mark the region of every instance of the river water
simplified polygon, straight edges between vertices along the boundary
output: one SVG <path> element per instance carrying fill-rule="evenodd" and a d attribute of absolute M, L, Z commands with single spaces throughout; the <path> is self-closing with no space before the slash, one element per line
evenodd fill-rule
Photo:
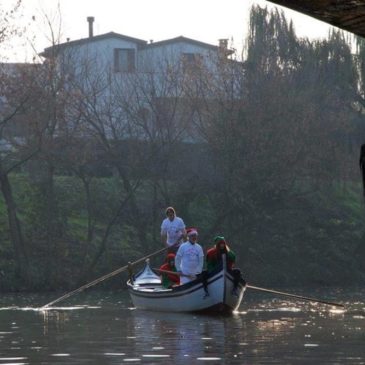
<path fill-rule="evenodd" d="M 247 290 L 238 312 L 228 317 L 150 312 L 134 309 L 127 292 L 123 290 L 112 293 L 89 289 L 89 293 L 82 293 L 58 303 L 59 307 L 45 311 L 36 309 L 57 297 L 57 295 L 2 295 L 0 302 L 0 365 L 43 364 L 120 364 L 125 363 L 164 364 L 365 364 L 365 290 L 323 290 L 315 292 L 292 290 L 285 290 L 291 293 L 339 302 L 345 305 L 344 310 L 324 305 L 295 300 Z"/>

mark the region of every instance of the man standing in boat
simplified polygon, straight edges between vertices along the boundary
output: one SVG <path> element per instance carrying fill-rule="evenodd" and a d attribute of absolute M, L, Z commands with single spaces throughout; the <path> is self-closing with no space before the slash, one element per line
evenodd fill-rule
<path fill-rule="evenodd" d="M 202 247 L 197 243 L 198 232 L 195 228 L 191 228 L 187 230 L 188 241 L 181 244 L 177 252 L 175 259 L 175 264 L 178 271 L 182 273 L 180 280 L 181 284 L 184 284 L 195 279 L 197 274 L 201 273 L 203 269 L 204 259 L 204 255 Z"/>
<path fill-rule="evenodd" d="M 181 242 L 186 236 L 185 223 L 181 218 L 176 216 L 175 208 L 171 207 L 166 208 L 166 217 L 163 221 L 161 227 L 161 238 L 162 242 L 168 249 L 168 253 L 176 253 Z"/>

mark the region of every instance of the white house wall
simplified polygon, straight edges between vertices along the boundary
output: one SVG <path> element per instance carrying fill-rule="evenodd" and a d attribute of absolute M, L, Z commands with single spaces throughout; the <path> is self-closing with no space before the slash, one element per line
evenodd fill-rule
<path fill-rule="evenodd" d="M 76 75 L 85 72 L 85 66 L 87 66 L 88 73 L 100 76 L 100 73 L 104 73 L 106 78 L 109 72 L 114 73 L 114 49 L 123 48 L 134 49 L 136 52 L 136 57 L 138 53 L 137 50 L 138 48 L 135 42 L 124 40 L 116 37 L 114 38 L 95 40 L 81 44 L 66 46 L 60 53 L 58 58 L 62 65 L 67 65 L 75 70 L 76 68 Z"/>
<path fill-rule="evenodd" d="M 204 65 L 210 72 L 214 72 L 220 56 L 218 47 L 200 45 L 193 42 L 181 40 L 161 42 L 161 44 L 144 44 L 140 42 L 111 36 L 68 45 L 62 45 L 58 59 L 62 65 L 61 69 L 67 73 L 68 67 L 74 74 L 69 78 L 79 82 L 86 96 L 88 91 L 94 91 L 96 86 L 99 93 L 93 108 L 102 110 L 113 98 L 112 102 L 117 103 L 117 98 L 121 95 L 119 105 L 114 106 L 118 116 L 104 122 L 103 128 L 107 137 L 112 137 L 113 131 L 118 130 L 123 134 L 124 126 L 126 125 L 128 116 L 123 113 L 122 99 L 128 100 L 130 105 L 140 105 L 142 109 L 149 110 L 149 103 L 142 100 L 143 95 L 149 96 L 149 90 L 154 93 L 154 97 L 185 97 L 178 88 L 171 88 L 172 93 L 166 94 L 167 89 L 163 83 L 166 82 L 165 75 L 167 68 L 177 73 L 182 71 L 182 57 L 183 53 L 192 54 L 199 54 Z M 114 65 L 114 50 L 120 48 L 135 49 L 136 67 L 135 72 L 115 72 Z M 138 95 L 138 87 L 140 87 L 140 95 Z"/>
<path fill-rule="evenodd" d="M 200 54 L 207 63 L 207 65 L 217 58 L 217 52 L 214 52 L 206 47 L 199 46 L 186 42 L 181 42 L 171 43 L 160 45 L 152 45 L 148 48 L 143 49 L 139 52 L 138 63 L 139 70 L 142 72 L 157 72 L 161 71 L 161 67 L 165 66 L 168 63 L 175 66 L 180 63 L 182 54 L 187 53 Z"/>
<path fill-rule="evenodd" d="M 71 44 L 70 45 L 64 44 L 60 50 L 58 58 L 61 72 L 77 78 L 84 79 L 86 75 L 96 77 L 101 81 L 102 76 L 106 85 L 112 77 L 120 81 L 124 78 L 130 78 L 133 73 L 115 72 L 114 67 L 114 50 L 119 48 L 134 49 L 136 57 L 136 74 L 150 73 L 163 74 L 167 68 L 172 68 L 176 70 L 181 67 L 182 53 L 200 54 L 205 65 L 212 71 L 218 59 L 218 49 L 200 46 L 186 41 L 169 42 L 159 45 L 148 45 L 142 46 L 136 42 L 122 39 L 118 37 L 112 37 L 108 38 L 94 39 L 87 40 L 83 43 Z"/>

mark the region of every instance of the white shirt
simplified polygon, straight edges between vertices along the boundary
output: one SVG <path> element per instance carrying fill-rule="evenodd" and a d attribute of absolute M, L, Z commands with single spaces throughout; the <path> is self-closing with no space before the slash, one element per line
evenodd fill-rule
<path fill-rule="evenodd" d="M 195 275 L 201 273 L 203 268 L 204 259 L 204 255 L 202 247 L 197 243 L 193 244 L 188 241 L 180 245 L 180 246 L 176 254 L 175 261 L 175 265 L 178 271 L 180 271 L 184 274 L 191 275 Z"/>
<path fill-rule="evenodd" d="M 184 228 L 185 230 L 185 225 L 183 221 L 180 217 L 175 216 L 173 220 L 171 222 L 169 218 L 165 218 L 162 223 L 161 228 L 161 235 L 166 233 L 167 237 L 167 245 L 170 246 L 174 245 L 177 242 L 181 240 L 183 233 Z"/>

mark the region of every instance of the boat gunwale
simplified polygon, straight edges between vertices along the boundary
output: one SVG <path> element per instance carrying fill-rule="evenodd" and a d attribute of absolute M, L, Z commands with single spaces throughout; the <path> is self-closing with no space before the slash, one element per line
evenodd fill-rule
<path fill-rule="evenodd" d="M 141 297 L 146 297 L 154 299 L 167 298 L 174 297 L 178 297 L 190 294 L 194 292 L 203 288 L 204 287 L 203 283 L 200 281 L 193 284 L 193 286 L 189 285 L 189 287 L 185 287 L 181 286 L 174 288 L 167 292 L 163 290 L 159 291 L 147 291 L 142 288 L 140 290 L 134 289 L 132 285 L 128 287 L 128 290 L 135 295 Z M 224 276 L 221 275 L 207 282 L 208 285 L 222 278 Z"/>
<path fill-rule="evenodd" d="M 148 283 L 143 274 L 151 270 L 157 275 L 151 268 L 147 262 L 144 268 L 127 282 L 128 291 L 135 306 L 142 310 L 182 312 L 197 313 L 213 313 L 226 314 L 231 313 L 237 309 L 242 299 L 246 286 L 246 282 L 241 276 L 237 284 L 234 270 L 228 270 L 226 265 L 222 265 L 210 272 L 206 272 L 199 276 L 194 280 L 182 285 L 171 288 L 164 288 L 162 285 L 155 282 Z M 179 310 L 171 306 L 171 301 L 186 302 L 195 301 L 198 294 L 201 293 L 203 299 L 210 297 L 211 299 L 206 302 L 206 306 L 197 305 L 196 308 L 183 305 Z M 227 293 L 227 283 L 230 282 L 229 286 L 237 285 L 237 293 Z M 221 299 L 218 298 L 214 288 L 210 294 L 211 287 L 221 290 Z M 141 284 L 138 283 L 138 278 L 140 278 Z M 136 299 L 138 304 L 134 303 Z"/>
<path fill-rule="evenodd" d="M 204 286 L 201 277 L 191 282 L 169 289 L 156 290 L 154 291 L 145 289 L 151 289 L 151 287 L 147 288 L 142 286 L 137 289 L 128 281 L 127 283 L 129 292 L 133 295 L 140 297 L 144 297 L 150 299 L 157 299 L 178 297 L 191 294 L 192 293 L 205 287 Z M 231 274 L 227 271 L 220 270 L 217 272 L 211 272 L 212 276 L 206 280 L 208 286 L 220 279 L 224 278 L 224 274 L 227 279 L 233 282 L 233 278 Z M 245 287 L 244 282 L 240 281 L 239 284 L 241 286 L 240 290 L 243 290 Z"/>

